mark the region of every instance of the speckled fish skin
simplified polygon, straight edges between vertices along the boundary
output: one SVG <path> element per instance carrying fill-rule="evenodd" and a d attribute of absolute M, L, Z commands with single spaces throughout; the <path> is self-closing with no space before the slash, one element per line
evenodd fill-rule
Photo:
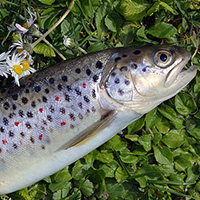
<path fill-rule="evenodd" d="M 183 72 L 180 72 L 190 58 L 189 52 L 179 47 L 161 46 L 144 46 L 140 47 L 121 48 L 103 51 L 59 63 L 52 67 L 36 73 L 31 77 L 25 78 L 20 81 L 21 87 L 13 85 L 7 88 L 0 89 L 0 130 L 0 194 L 6 194 L 26 187 L 52 174 L 75 161 L 102 144 L 128 125 L 158 105 L 165 100 L 175 95 L 186 85 L 192 80 L 196 73 L 196 67 L 194 66 Z"/>

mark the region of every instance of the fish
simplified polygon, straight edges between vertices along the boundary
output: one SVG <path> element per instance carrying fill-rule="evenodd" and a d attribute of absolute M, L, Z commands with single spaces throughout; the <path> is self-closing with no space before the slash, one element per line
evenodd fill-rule
<path fill-rule="evenodd" d="M 58 63 L 51 67 L 42 70 L 20 80 L 21 87 L 11 85 L 0 89 L 0 195 L 7 194 L 21 189 L 31 185 L 54 173 L 79 159 L 107 141 L 117 133 L 164 101 L 174 96 L 188 84 L 195 76 L 197 72 L 197 67 L 193 65 L 186 70 L 183 69 L 191 57 L 189 52 L 185 49 L 177 46 L 160 45 L 156 46 L 147 46 L 119 48 L 101 51 Z"/>

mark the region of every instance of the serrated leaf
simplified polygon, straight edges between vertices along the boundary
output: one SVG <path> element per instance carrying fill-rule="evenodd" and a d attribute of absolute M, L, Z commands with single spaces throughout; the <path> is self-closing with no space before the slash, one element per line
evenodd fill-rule
<path fill-rule="evenodd" d="M 124 140 L 123 142 L 117 134 L 116 136 L 115 136 L 110 140 L 108 142 L 109 145 L 117 151 L 120 151 L 126 148 L 127 144 Z"/>
<path fill-rule="evenodd" d="M 162 38 L 169 38 L 173 36 L 177 33 L 177 29 L 171 24 L 163 22 L 159 22 L 161 23 L 158 23 L 147 31 L 147 33 L 155 37 Z"/>
<path fill-rule="evenodd" d="M 113 161 L 114 158 L 113 154 L 108 152 L 109 151 L 103 150 L 96 156 L 96 159 L 104 163 L 108 163 L 112 161 Z"/>
<path fill-rule="evenodd" d="M 33 50 L 35 53 L 44 55 L 46 57 L 55 57 L 56 55 L 53 49 L 47 45 L 43 43 L 39 43 L 39 44 L 35 46 Z"/>
<path fill-rule="evenodd" d="M 128 177 L 128 176 L 121 167 L 118 167 L 115 173 L 115 177 L 117 181 L 117 182 L 121 182 L 125 181 Z"/>
<path fill-rule="evenodd" d="M 146 15 L 146 10 L 152 5 L 145 0 L 133 0 L 135 1 L 127 0 L 121 0 L 121 3 L 119 9 L 120 13 L 124 16 L 126 20 L 129 20 L 135 23 L 142 20 L 147 14 Z"/>
<path fill-rule="evenodd" d="M 40 2 L 47 5 L 52 5 L 50 4 L 54 3 L 55 0 L 39 0 Z"/>

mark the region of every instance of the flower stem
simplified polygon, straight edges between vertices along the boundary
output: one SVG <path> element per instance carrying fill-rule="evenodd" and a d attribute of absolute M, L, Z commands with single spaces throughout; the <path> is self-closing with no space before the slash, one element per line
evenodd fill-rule
<path fill-rule="evenodd" d="M 70 3 L 69 7 L 62 17 L 57 21 L 55 25 L 54 25 L 42 36 L 36 41 L 33 43 L 32 44 L 32 48 L 33 48 L 39 43 L 43 40 L 44 40 L 44 38 L 58 26 L 64 19 L 69 13 L 73 7 L 73 6 L 75 2 L 75 0 L 72 0 L 71 5 Z"/>

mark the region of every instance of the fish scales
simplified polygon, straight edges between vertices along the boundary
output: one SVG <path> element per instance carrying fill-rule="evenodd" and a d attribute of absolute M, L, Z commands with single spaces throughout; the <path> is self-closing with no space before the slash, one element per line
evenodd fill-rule
<path fill-rule="evenodd" d="M 187 51 L 177 47 L 160 46 L 156 47 L 136 47 L 113 49 L 95 53 L 63 62 L 25 78 L 20 81 L 21 87 L 13 86 L 0 89 L 0 190 L 0 194 L 4 194 L 15 191 L 34 183 L 68 165 L 86 154 L 106 141 L 123 128 L 165 100 L 173 96 L 189 82 L 194 76 L 196 72 L 195 66 L 187 74 L 191 74 L 189 78 L 184 74 L 185 79 L 178 87 L 170 89 L 171 92 L 165 92 L 165 96 L 157 98 L 156 91 L 161 95 L 161 90 L 156 88 L 155 75 L 167 79 L 164 74 L 169 74 L 176 66 L 181 64 L 181 68 L 177 71 L 177 76 L 190 57 Z M 168 71 L 162 67 L 158 68 L 154 67 L 156 62 L 162 62 L 154 58 L 160 50 L 159 59 L 161 59 L 161 55 L 165 55 L 173 57 L 173 62 L 167 67 Z M 147 82 L 147 74 L 150 81 L 148 88 L 145 91 L 138 86 L 144 87 Z M 175 55 L 181 57 L 180 63 L 175 63 L 176 60 Z M 170 78 L 171 84 L 175 81 Z M 173 63 L 173 68 L 169 69 Z M 155 76 L 153 81 L 152 74 Z M 166 50 L 170 55 L 165 52 Z"/>

